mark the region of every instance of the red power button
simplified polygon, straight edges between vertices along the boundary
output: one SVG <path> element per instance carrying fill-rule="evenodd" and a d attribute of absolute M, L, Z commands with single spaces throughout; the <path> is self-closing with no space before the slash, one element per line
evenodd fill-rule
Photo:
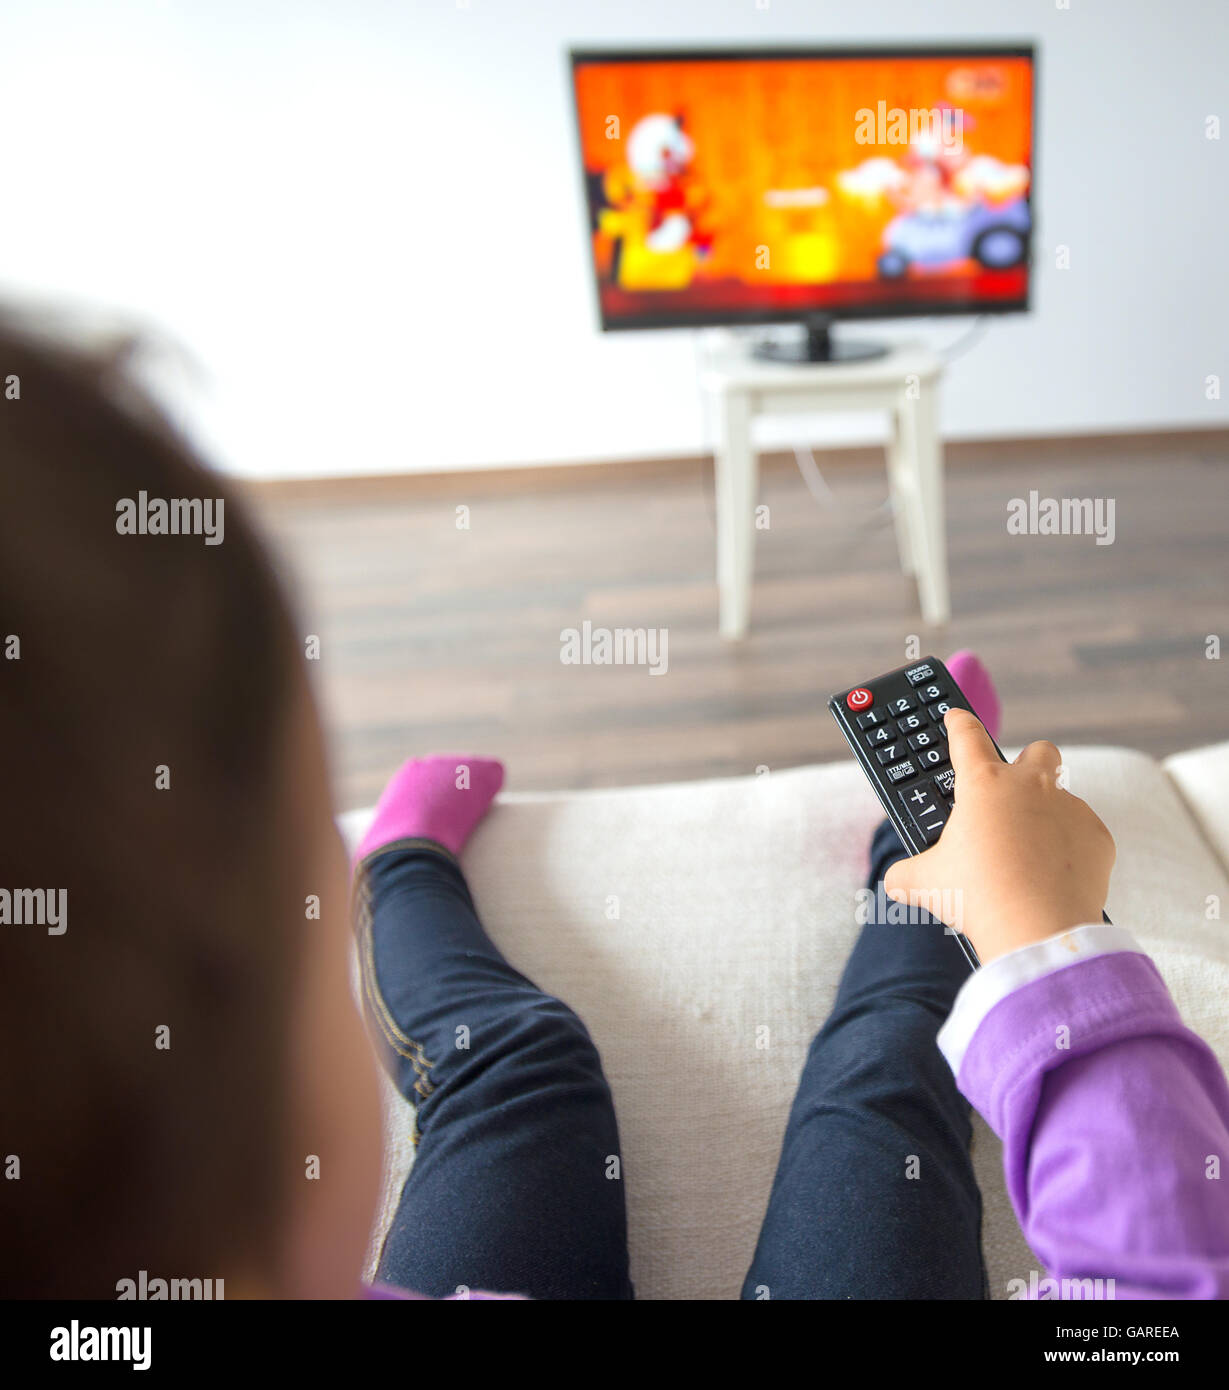
<path fill-rule="evenodd" d="M 873 696 L 871 691 L 865 688 L 856 688 L 847 694 L 846 701 L 849 710 L 860 711 L 869 708 L 873 702 Z"/>

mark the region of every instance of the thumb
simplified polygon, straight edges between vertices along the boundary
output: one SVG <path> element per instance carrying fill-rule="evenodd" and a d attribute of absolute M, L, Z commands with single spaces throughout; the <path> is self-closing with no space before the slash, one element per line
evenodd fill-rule
<path fill-rule="evenodd" d="M 884 887 L 889 896 L 900 899 L 912 891 L 928 890 L 944 880 L 948 869 L 944 842 L 942 839 L 921 853 L 900 859 L 891 864 L 884 876 Z"/>
<path fill-rule="evenodd" d="M 944 889 L 951 881 L 951 867 L 947 864 L 941 841 L 920 854 L 897 861 L 890 866 L 883 880 L 884 891 L 889 898 L 910 908 L 921 908 L 933 917 L 950 925 L 956 924 L 948 919 L 948 909 Z"/>
<path fill-rule="evenodd" d="M 884 876 L 884 890 L 889 897 L 898 902 L 907 901 L 910 893 L 918 890 L 935 878 L 937 850 L 937 845 L 917 855 L 904 858 L 893 863 Z"/>

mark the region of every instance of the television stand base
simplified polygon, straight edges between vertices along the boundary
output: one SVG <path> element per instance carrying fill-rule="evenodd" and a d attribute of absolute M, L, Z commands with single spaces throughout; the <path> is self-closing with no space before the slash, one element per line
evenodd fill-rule
<path fill-rule="evenodd" d="M 835 341 L 831 335 L 831 320 L 825 316 L 816 316 L 804 320 L 805 335 L 801 340 L 784 342 L 766 341 L 753 346 L 752 352 L 757 358 L 791 364 L 868 361 L 885 356 L 891 349 L 889 344 L 864 341 Z"/>

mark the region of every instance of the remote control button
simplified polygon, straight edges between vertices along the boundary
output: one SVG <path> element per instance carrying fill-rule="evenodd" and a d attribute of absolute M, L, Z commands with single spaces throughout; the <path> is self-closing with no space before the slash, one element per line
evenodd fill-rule
<path fill-rule="evenodd" d="M 924 715 L 915 713 L 907 715 L 897 721 L 897 728 L 902 735 L 907 735 L 920 729 L 926 727 L 927 721 Z"/>
<path fill-rule="evenodd" d="M 900 697 L 889 701 L 888 708 L 893 715 L 901 715 L 917 709 L 917 703 L 908 697 Z"/>
<path fill-rule="evenodd" d="M 938 840 L 947 819 L 947 810 L 940 799 L 925 787 L 918 787 L 909 791 L 898 791 L 897 795 L 900 802 L 928 845 Z"/>
<path fill-rule="evenodd" d="M 886 716 L 884 712 L 877 710 L 872 710 L 856 716 L 856 724 L 859 730 L 866 730 L 884 722 Z"/>
<path fill-rule="evenodd" d="M 907 751 L 899 740 L 876 749 L 876 757 L 879 763 L 884 766 L 905 756 Z"/>
<path fill-rule="evenodd" d="M 909 684 L 915 686 L 936 676 L 934 669 L 929 663 L 922 663 L 904 671 Z"/>
<path fill-rule="evenodd" d="M 941 726 L 943 725 L 943 716 L 949 708 L 953 707 L 950 701 L 944 700 L 930 706 L 927 711 L 930 717 L 933 721 Z"/>
<path fill-rule="evenodd" d="M 937 729 L 925 728 L 919 732 L 908 736 L 907 742 L 909 748 L 916 751 L 925 748 L 938 746 L 939 736 Z"/>
<path fill-rule="evenodd" d="M 941 746 L 920 749 L 916 755 L 923 769 L 941 766 L 949 761 L 947 751 Z"/>
<path fill-rule="evenodd" d="M 935 684 L 929 684 L 922 687 L 915 692 L 922 703 L 929 704 L 946 698 L 947 693 L 941 685 Z"/>
<path fill-rule="evenodd" d="M 887 724 L 881 724 L 866 736 L 872 747 L 889 742 L 894 742 L 898 737 L 897 731 L 891 726 Z"/>
<path fill-rule="evenodd" d="M 872 692 L 865 688 L 855 688 L 846 695 L 846 705 L 850 710 L 859 711 L 868 709 L 873 703 L 874 698 Z"/>
<path fill-rule="evenodd" d="M 886 767 L 886 775 L 893 784 L 908 780 L 917 775 L 917 769 L 911 760 L 905 760 Z"/>
<path fill-rule="evenodd" d="M 954 798 L 955 773 L 953 769 L 949 767 L 935 774 L 933 781 L 939 792 L 946 798 Z"/>

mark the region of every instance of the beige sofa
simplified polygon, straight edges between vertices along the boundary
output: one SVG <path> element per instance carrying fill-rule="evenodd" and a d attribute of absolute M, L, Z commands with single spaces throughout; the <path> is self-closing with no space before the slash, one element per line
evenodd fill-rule
<path fill-rule="evenodd" d="M 865 881 L 869 837 L 881 814 L 872 792 L 852 760 L 752 777 L 616 790 L 503 796 L 467 846 L 462 862 L 487 929 L 515 965 L 582 1015 L 600 1048 L 616 1102 L 625 1162 L 632 1276 L 642 1299 L 735 1299 L 756 1242 L 795 1085 L 810 1040 L 826 1016 L 855 933 L 854 894 Z M 1122 748 L 1065 749 L 1071 789 L 1090 802 L 1115 834 L 1119 852 L 1107 911 L 1154 957 L 1188 1021 L 1229 1064 L 1229 926 L 1216 914 L 1229 911 L 1229 742 L 1158 761 Z M 978 1121 L 973 1154 L 986 1202 L 984 1241 L 992 1293 L 1006 1298 L 1009 1281 L 1040 1268 L 1020 1233 L 1004 1191 L 998 1140 Z M 387 1187 L 372 1249 L 377 1248 L 411 1159 L 408 1107 L 389 1089 Z M 370 812 L 343 816 L 343 830 L 354 844 Z"/>

